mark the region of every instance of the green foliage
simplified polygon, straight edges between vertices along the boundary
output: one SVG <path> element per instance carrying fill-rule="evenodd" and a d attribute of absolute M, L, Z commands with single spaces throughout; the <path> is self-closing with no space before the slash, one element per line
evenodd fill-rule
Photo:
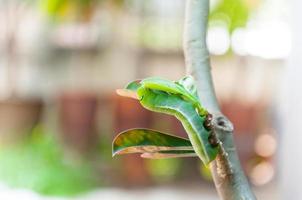
<path fill-rule="evenodd" d="M 148 49 L 161 52 L 170 52 L 181 51 L 181 44 L 179 41 L 183 40 L 182 39 L 182 34 L 181 30 L 180 21 L 179 20 L 175 20 L 174 22 L 165 23 L 164 29 L 161 23 L 163 19 L 153 20 L 155 19 L 151 19 L 149 20 L 144 20 L 144 23 L 139 24 L 133 32 L 133 40 L 135 40 L 138 44 L 147 49 Z"/>
<path fill-rule="evenodd" d="M 210 22 L 213 21 L 219 21 L 225 23 L 227 26 L 229 31 L 232 32 L 237 28 L 240 27 L 244 27 L 246 24 L 248 20 L 249 16 L 249 9 L 244 0 L 220 0 L 220 1 L 217 5 L 212 11 L 210 15 Z"/>
<path fill-rule="evenodd" d="M 9 146 L 5 146 L 0 149 L 0 180 L 13 187 L 31 189 L 37 192 L 47 195 L 74 195 L 91 190 L 96 187 L 96 181 L 92 173 L 91 166 L 86 163 L 67 163 L 63 151 L 59 146 L 56 140 L 50 135 L 44 134 L 40 128 L 36 128 L 33 134 L 24 144 Z"/>
<path fill-rule="evenodd" d="M 212 181 L 213 179 L 210 169 L 206 166 L 202 165 L 201 165 L 200 166 L 200 170 L 201 176 L 205 179 L 203 180 Z"/>
<path fill-rule="evenodd" d="M 183 163 L 181 162 L 184 160 L 178 159 L 156 159 L 158 160 L 153 159 L 149 159 L 146 163 L 147 168 L 153 180 L 154 180 L 158 182 L 165 182 L 170 181 L 175 178 L 176 178 L 180 171 Z"/>
<path fill-rule="evenodd" d="M 98 2 L 103 0 L 42 0 L 44 1 L 39 1 L 39 5 L 42 11 L 52 18 L 57 21 L 61 21 L 80 18 L 81 19 L 89 18 L 89 17 L 93 11 L 94 8 Z"/>
<path fill-rule="evenodd" d="M 94 10 L 97 6 L 98 3 L 107 2 L 108 2 L 116 7 L 121 7 L 125 4 L 125 0 L 40 0 L 39 3 L 41 10 L 49 16 L 58 21 L 74 19 L 74 18 L 81 19 L 89 18 Z"/>
<path fill-rule="evenodd" d="M 142 106 L 151 111 L 163 113 L 175 116 L 179 120 L 180 120 L 186 131 L 192 144 L 194 151 L 205 164 L 210 163 L 216 156 L 219 148 L 210 144 L 209 139 L 211 136 L 211 130 L 208 130 L 203 126 L 207 119 L 208 112 L 202 107 L 198 98 L 193 78 L 189 76 L 184 78 L 179 81 L 175 82 L 155 77 L 145 79 L 141 81 L 137 81 L 130 83 L 124 90 L 118 90 L 118 94 L 134 98 L 139 100 Z M 116 140 L 120 138 L 117 136 Z"/>

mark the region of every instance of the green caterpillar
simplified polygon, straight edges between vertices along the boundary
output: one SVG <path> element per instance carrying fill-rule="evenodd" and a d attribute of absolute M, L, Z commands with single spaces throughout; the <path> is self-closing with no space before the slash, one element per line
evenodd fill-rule
<path fill-rule="evenodd" d="M 135 81 L 127 85 L 126 90 L 120 90 L 119 94 L 132 97 L 138 99 L 142 106 L 151 111 L 163 113 L 175 116 L 179 120 L 180 120 L 188 135 L 195 152 L 202 161 L 206 164 L 214 160 L 218 152 L 217 140 L 213 140 L 211 121 L 211 115 L 201 106 L 192 77 L 186 77 L 177 82 L 175 82 L 155 77 L 149 78 L 140 81 Z"/>

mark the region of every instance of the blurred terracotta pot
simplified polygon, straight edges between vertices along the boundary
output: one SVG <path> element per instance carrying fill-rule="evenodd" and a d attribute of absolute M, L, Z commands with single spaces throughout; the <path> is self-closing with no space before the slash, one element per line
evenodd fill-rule
<path fill-rule="evenodd" d="M 133 99 L 117 96 L 114 97 L 115 103 L 115 127 L 116 133 L 123 131 L 127 129 L 140 127 L 143 128 L 150 128 L 151 118 L 151 113 L 142 107 L 138 101 Z M 119 157 L 123 163 L 122 167 L 123 171 L 122 170 L 123 176 L 123 184 L 126 184 L 128 186 L 137 186 L 148 185 L 151 180 L 144 159 L 137 155 L 128 155 L 126 156 Z"/>
<path fill-rule="evenodd" d="M 64 143 L 71 149 L 82 152 L 86 152 L 94 148 L 97 142 L 97 136 L 95 126 L 96 113 L 97 103 L 97 95 L 92 93 L 82 92 L 74 92 L 70 93 L 64 93 L 59 99 L 59 114 L 60 126 Z"/>
<path fill-rule="evenodd" d="M 43 105 L 41 100 L 31 99 L 27 99 L 12 98 L 0 101 L 0 142 L 17 142 L 22 140 L 29 134 L 32 129 L 38 122 L 41 116 L 42 105 Z"/>
<path fill-rule="evenodd" d="M 267 116 L 266 111 L 268 110 L 268 106 L 264 104 L 264 103 L 260 101 L 256 103 L 244 103 L 237 100 L 229 101 L 221 103 L 223 113 L 232 121 L 234 125 L 235 131 L 234 137 L 236 146 L 238 147 L 240 160 L 242 161 L 243 168 L 246 170 L 248 168 L 249 162 L 256 156 L 255 149 L 255 142 L 256 136 L 263 127 L 267 121 Z"/>

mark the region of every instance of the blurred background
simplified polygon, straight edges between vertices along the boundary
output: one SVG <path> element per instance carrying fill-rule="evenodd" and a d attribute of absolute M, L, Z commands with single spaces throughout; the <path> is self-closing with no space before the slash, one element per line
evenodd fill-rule
<path fill-rule="evenodd" d="M 156 129 L 182 136 L 187 136 L 180 123 L 172 117 L 146 111 L 134 100 L 120 97 L 115 94 L 115 89 L 124 87 L 129 81 L 149 76 L 159 76 L 174 80 L 180 79 L 185 73 L 182 45 L 182 33 L 185 0 L 0 0 L 0 199 L 140 199 L 197 199 L 213 200 L 218 198 L 208 170 L 196 158 L 157 160 L 145 160 L 136 155 L 111 158 L 111 142 L 117 133 L 128 128 L 141 127 Z M 279 199 L 280 193 L 278 186 L 280 170 L 277 146 L 282 130 L 278 113 L 278 98 L 283 76 L 287 69 L 287 61 L 291 54 L 293 30 L 290 23 L 290 1 L 280 0 L 211 0 L 211 10 L 207 42 L 210 50 L 214 81 L 219 101 L 223 111 L 235 124 L 235 140 L 243 167 L 260 200 L 261 199 Z"/>

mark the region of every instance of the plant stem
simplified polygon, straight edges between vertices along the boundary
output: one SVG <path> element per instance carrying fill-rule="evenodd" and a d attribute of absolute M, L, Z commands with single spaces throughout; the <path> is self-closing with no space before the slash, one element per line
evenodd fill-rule
<path fill-rule="evenodd" d="M 187 0 L 184 33 L 184 52 L 185 56 L 187 73 L 191 75 L 195 78 L 200 99 L 205 108 L 214 115 L 213 119 L 214 131 L 216 136 L 220 143 L 220 150 L 218 156 L 210 165 L 211 172 L 213 176 L 215 185 L 221 199 L 226 200 L 254 200 L 256 199 L 242 170 L 241 167 L 233 140 L 233 125 L 221 112 L 218 103 L 215 92 L 212 79 L 209 54 L 206 43 L 207 30 L 209 10 L 209 0 Z"/>

